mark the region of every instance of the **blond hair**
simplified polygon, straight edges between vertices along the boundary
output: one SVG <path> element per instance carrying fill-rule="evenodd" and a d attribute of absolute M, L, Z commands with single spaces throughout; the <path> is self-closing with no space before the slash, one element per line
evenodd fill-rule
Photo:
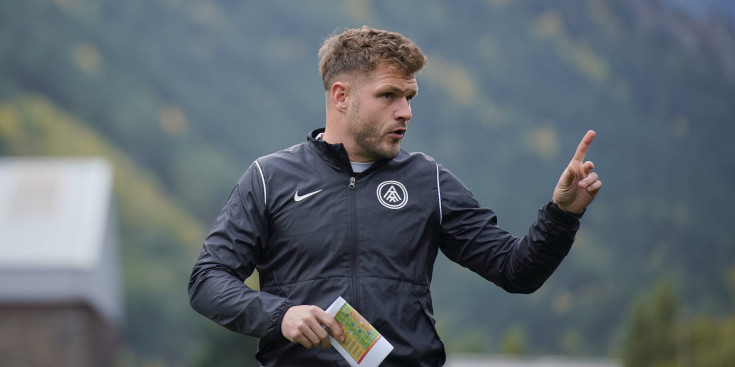
<path fill-rule="evenodd" d="M 398 33 L 375 29 L 364 26 L 359 29 L 345 29 L 341 34 L 334 34 L 327 38 L 319 50 L 319 69 L 325 90 L 329 89 L 333 83 L 333 79 L 338 75 L 344 72 L 359 72 L 367 74 L 373 71 L 380 65 L 386 65 L 397 71 L 412 75 L 419 71 L 426 64 L 427 59 L 418 46 L 410 40 Z"/>

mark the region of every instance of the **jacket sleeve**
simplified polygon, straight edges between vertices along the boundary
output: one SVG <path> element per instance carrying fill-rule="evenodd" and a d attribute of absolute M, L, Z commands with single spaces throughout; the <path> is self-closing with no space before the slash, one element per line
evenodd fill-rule
<path fill-rule="evenodd" d="M 290 300 L 252 289 L 244 284 L 244 280 L 252 274 L 258 263 L 258 259 L 268 241 L 268 228 L 266 210 L 264 182 L 257 166 L 253 164 L 244 174 L 232 192 L 209 234 L 204 241 L 201 253 L 193 268 L 188 287 L 190 303 L 195 310 L 210 319 L 234 331 L 260 338 L 272 338 L 280 336 L 280 324 L 286 310 L 294 304 Z"/>
<path fill-rule="evenodd" d="M 532 293 L 542 286 L 555 270 L 570 250 L 579 224 L 579 217 L 563 211 L 550 202 L 540 208 L 537 219 L 530 227 L 527 234 L 521 238 L 516 237 L 498 226 L 496 214 L 488 208 L 481 208 L 468 189 L 450 172 L 440 167 L 439 178 L 439 189 L 441 200 L 441 250 L 451 260 L 475 272 L 509 292 L 516 293 Z"/>

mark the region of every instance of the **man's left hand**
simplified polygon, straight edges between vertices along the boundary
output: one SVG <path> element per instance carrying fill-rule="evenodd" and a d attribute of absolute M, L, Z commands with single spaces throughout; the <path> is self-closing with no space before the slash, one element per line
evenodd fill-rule
<path fill-rule="evenodd" d="M 589 130 L 580 143 L 572 159 L 560 178 L 553 194 L 552 200 L 562 210 L 572 213 L 578 213 L 585 209 L 594 199 L 603 184 L 599 179 L 597 173 L 593 172 L 594 164 L 590 161 L 584 161 L 586 153 L 596 134 L 593 130 Z"/>

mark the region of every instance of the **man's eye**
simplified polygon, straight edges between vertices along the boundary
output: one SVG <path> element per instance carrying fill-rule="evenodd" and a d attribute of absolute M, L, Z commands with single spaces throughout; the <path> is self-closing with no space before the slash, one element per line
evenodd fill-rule
<path fill-rule="evenodd" d="M 391 99 L 393 98 L 393 94 L 391 93 L 385 93 L 381 95 L 381 97 L 387 99 Z"/>

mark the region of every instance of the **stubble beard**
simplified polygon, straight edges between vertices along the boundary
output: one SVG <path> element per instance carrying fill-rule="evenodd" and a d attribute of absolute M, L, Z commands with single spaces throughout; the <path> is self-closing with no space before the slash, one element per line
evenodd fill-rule
<path fill-rule="evenodd" d="M 367 158 L 371 161 L 382 159 L 393 159 L 398 153 L 399 148 L 391 149 L 393 146 L 384 147 L 382 143 L 383 137 L 374 124 L 372 124 L 365 118 L 360 115 L 359 110 L 359 100 L 351 107 L 348 119 L 348 127 L 352 134 L 356 148 L 360 151 L 362 156 Z"/>

